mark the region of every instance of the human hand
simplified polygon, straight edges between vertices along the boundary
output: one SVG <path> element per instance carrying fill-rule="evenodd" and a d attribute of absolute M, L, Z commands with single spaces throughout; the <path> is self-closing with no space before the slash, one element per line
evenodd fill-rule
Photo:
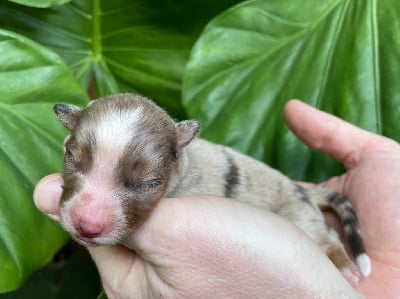
<path fill-rule="evenodd" d="M 400 294 L 400 201 L 400 145 L 393 140 L 364 131 L 330 115 L 317 110 L 294 99 L 286 107 L 286 121 L 291 129 L 305 144 L 314 149 L 323 152 L 344 164 L 347 172 L 342 175 L 328 180 L 324 185 L 349 197 L 358 215 L 367 251 L 372 261 L 372 271 L 370 277 L 360 282 L 358 290 L 368 298 L 399 298 Z"/>
<path fill-rule="evenodd" d="M 110 299 L 131 298 L 294 298 L 358 298 L 357 294 L 317 246 L 303 233 L 292 224 L 272 213 L 229 199 L 209 197 L 162 199 L 147 221 L 128 237 L 125 243 L 130 249 L 121 245 L 94 247 L 88 248 L 99 270 L 107 294 Z M 35 193 L 35 202 L 40 210 L 56 219 L 62 181 L 60 175 L 54 174 L 44 178 L 38 183 Z"/>
<path fill-rule="evenodd" d="M 344 296 L 351 297 L 356 295 L 328 260 L 309 239 L 291 225 L 273 214 L 231 200 L 205 197 L 193 199 L 185 198 L 162 200 L 146 223 L 133 233 L 125 243 L 135 251 L 122 246 L 93 247 L 89 249 L 100 271 L 109 298 L 152 298 L 160 295 L 170 298 L 179 297 L 188 298 L 263 298 L 286 297 L 307 298 L 311 297 L 330 298 Z M 350 160 L 340 156 L 340 151 L 343 147 L 342 142 L 350 138 L 356 133 L 362 137 L 360 142 L 370 136 L 391 144 L 390 151 L 395 148 L 393 155 L 398 157 L 398 145 L 391 141 L 346 125 L 345 137 L 332 142 L 327 137 L 332 131 L 331 127 L 341 127 L 345 124 L 337 119 L 296 102 L 291 102 L 287 107 L 287 120 L 295 132 L 308 144 L 329 154 L 345 163 L 347 168 Z M 53 175 L 42 180 L 37 186 L 35 194 L 35 202 L 42 211 L 56 219 L 62 181 L 60 175 Z M 376 287 L 380 281 L 372 276 L 361 284 L 359 289 L 366 295 L 382 299 L 382 290 Z M 336 178 L 327 183 L 330 187 L 351 196 L 345 189 L 341 179 Z M 368 252 L 374 238 L 367 231 L 366 242 Z M 365 216 L 360 215 L 361 226 L 365 229 Z M 396 291 L 390 283 L 394 280 L 387 280 L 389 289 Z M 351 177 L 350 173 L 341 177 Z M 377 267 L 373 264 L 373 274 Z M 355 206 L 360 214 L 360 207 Z"/>

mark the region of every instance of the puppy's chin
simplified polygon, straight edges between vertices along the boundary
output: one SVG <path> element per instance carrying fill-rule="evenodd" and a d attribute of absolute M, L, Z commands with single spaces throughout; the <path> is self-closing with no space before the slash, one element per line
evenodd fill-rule
<path fill-rule="evenodd" d="M 79 235 L 73 235 L 73 239 L 78 243 L 86 247 L 94 247 L 108 245 L 115 245 L 120 243 L 123 239 L 123 237 L 100 236 L 93 238 L 86 237 Z"/>

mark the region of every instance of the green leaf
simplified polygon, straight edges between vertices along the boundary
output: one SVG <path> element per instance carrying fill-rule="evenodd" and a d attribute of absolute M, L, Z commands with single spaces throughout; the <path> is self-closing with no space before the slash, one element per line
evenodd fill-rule
<path fill-rule="evenodd" d="M 107 297 L 104 291 L 96 298 L 99 299 L 107 299 Z"/>
<path fill-rule="evenodd" d="M 183 117 L 184 113 L 181 101 L 181 83 L 184 69 L 192 46 L 206 22 L 219 12 L 239 1 L 233 0 L 212 1 L 208 0 L 176 1 L 162 0 L 118 0 L 114 1 L 86 0 L 75 0 L 65 5 L 44 10 L 20 7 L 6 2 L 0 4 L 0 26 L 17 31 L 49 47 L 62 56 L 71 68 L 81 84 L 85 89 L 90 83 L 94 84 L 97 96 L 120 92 L 138 92 L 153 99 L 166 108 L 175 116 Z"/>
<path fill-rule="evenodd" d="M 53 5 L 58 5 L 63 4 L 70 1 L 71 0 L 9 0 L 9 1 L 24 5 L 34 7 L 38 7 L 42 8 L 49 7 Z"/>
<path fill-rule="evenodd" d="M 87 101 L 87 97 L 67 67 L 57 55 L 25 38 L 7 31 L 0 30 L 0 173 L 2 173 L 2 183 L 0 191 L 0 292 L 11 290 L 19 286 L 28 275 L 47 262 L 66 240 L 67 236 L 57 225 L 39 212 L 33 204 L 32 195 L 34 185 L 42 176 L 61 169 L 62 159 L 62 142 L 66 133 L 55 117 L 51 107 L 57 102 L 68 102 L 82 105 Z"/>
<path fill-rule="evenodd" d="M 203 137 L 230 145 L 259 159 L 270 163 L 296 179 L 308 179 L 321 180 L 342 170 L 337 164 L 318 154 L 312 153 L 289 133 L 283 121 L 283 107 L 289 98 L 299 98 L 321 109 L 337 115 L 363 128 L 400 140 L 400 91 L 398 87 L 400 52 L 400 7 L 395 0 L 372 1 L 366 0 L 293 1 L 289 0 L 277 1 L 254 0 L 241 4 L 217 17 L 208 25 L 193 49 L 184 80 L 183 90 L 184 104 L 190 116 L 201 120 Z"/>
<path fill-rule="evenodd" d="M 61 253 L 65 256 L 57 263 L 51 262 L 49 265 L 33 274 L 21 288 L 15 291 L 0 295 L 0 299 L 91 299 L 95 299 L 99 292 L 100 288 L 100 280 L 94 263 L 86 249 L 82 247 L 76 248 L 67 244 L 66 249 L 62 249 Z"/>

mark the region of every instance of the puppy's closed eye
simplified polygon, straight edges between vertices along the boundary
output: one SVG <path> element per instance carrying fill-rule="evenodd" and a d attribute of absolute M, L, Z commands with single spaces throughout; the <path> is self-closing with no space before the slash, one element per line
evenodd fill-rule
<path fill-rule="evenodd" d="M 160 179 L 150 179 L 143 182 L 133 181 L 135 180 L 126 179 L 124 182 L 124 186 L 129 189 L 131 190 L 140 192 L 151 191 L 156 188 L 162 184 L 162 180 Z"/>
<path fill-rule="evenodd" d="M 65 149 L 65 162 L 68 163 L 75 168 L 76 171 L 78 167 L 77 163 L 77 160 L 73 152 L 67 147 Z"/>
<path fill-rule="evenodd" d="M 149 180 L 145 182 L 144 181 L 143 187 L 146 188 L 153 189 L 160 186 L 162 184 L 162 180 L 160 179 L 151 179 Z"/>

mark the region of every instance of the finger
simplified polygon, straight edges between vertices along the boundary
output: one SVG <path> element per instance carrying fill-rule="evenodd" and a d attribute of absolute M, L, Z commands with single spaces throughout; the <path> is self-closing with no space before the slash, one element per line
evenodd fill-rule
<path fill-rule="evenodd" d="M 112 281 L 121 281 L 121 277 L 117 276 L 126 276 L 131 270 L 135 268 L 133 263 L 141 264 L 141 261 L 137 255 L 132 250 L 125 247 L 121 245 L 103 245 L 105 246 L 93 247 L 89 247 L 87 248 L 92 257 L 95 262 L 103 280 L 112 283 Z M 137 268 L 142 268 L 139 264 Z"/>
<path fill-rule="evenodd" d="M 222 290 L 233 286 L 228 282 L 247 281 L 241 286 L 243 293 L 250 293 L 258 285 L 257 281 L 249 282 L 245 277 L 252 275 L 262 281 L 267 281 L 272 284 L 277 277 L 284 277 L 297 286 L 312 280 L 313 288 L 321 282 L 319 276 L 315 279 L 305 276 L 298 273 L 310 273 L 306 270 L 310 267 L 309 257 L 312 261 L 312 268 L 319 267 L 331 275 L 336 277 L 336 281 L 345 282 L 338 272 L 315 244 L 294 225 L 274 214 L 229 199 L 205 197 L 180 198 L 161 200 L 152 214 L 135 232 L 127 238 L 126 245 L 132 248 L 145 260 L 150 261 L 152 265 L 157 267 L 155 273 L 160 276 L 158 280 L 173 288 L 177 287 L 174 282 L 186 281 L 187 285 L 196 285 L 200 290 L 206 289 L 208 276 L 217 277 L 219 287 L 212 291 L 215 298 L 230 297 L 218 295 L 218 289 Z M 280 269 L 277 271 L 268 271 L 267 269 Z M 221 268 L 221 260 L 226 267 Z M 299 277 L 307 279 L 300 282 Z M 204 298 L 213 298 L 204 294 Z"/>
<path fill-rule="evenodd" d="M 290 100 L 285 107 L 285 118 L 289 127 L 297 136 L 301 140 L 310 147 L 316 150 L 323 152 L 344 164 L 347 169 L 354 167 L 359 161 L 368 143 L 379 136 L 358 128 L 334 116 L 316 109 L 298 100 Z"/>
<path fill-rule="evenodd" d="M 34 202 L 37 208 L 43 213 L 47 215 L 53 219 L 57 221 L 59 220 L 58 211 L 59 202 L 62 192 L 62 188 L 63 180 L 60 174 L 52 174 L 42 178 L 36 185 L 33 196 Z"/>
<path fill-rule="evenodd" d="M 104 246 L 87 248 L 95 263 L 99 271 L 103 284 L 105 290 L 109 298 L 121 298 L 129 294 L 130 298 L 146 298 L 142 292 L 148 289 L 143 260 L 131 250 L 121 245 L 106 245 Z"/>

